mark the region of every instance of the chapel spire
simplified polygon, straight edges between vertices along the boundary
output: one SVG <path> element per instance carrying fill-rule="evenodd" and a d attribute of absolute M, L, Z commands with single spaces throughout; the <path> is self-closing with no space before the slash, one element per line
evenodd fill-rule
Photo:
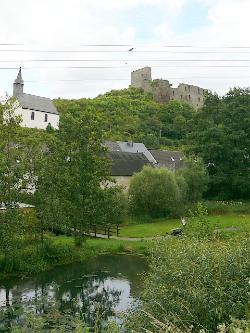
<path fill-rule="evenodd" d="M 22 78 L 22 73 L 21 68 L 20 66 L 19 70 L 16 80 L 14 81 L 13 88 L 13 95 L 17 97 L 18 96 L 23 95 L 23 90 L 24 82 Z"/>

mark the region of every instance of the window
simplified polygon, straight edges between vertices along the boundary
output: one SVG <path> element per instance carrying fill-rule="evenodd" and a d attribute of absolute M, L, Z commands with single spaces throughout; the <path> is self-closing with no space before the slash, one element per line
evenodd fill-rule
<path fill-rule="evenodd" d="M 31 120 L 34 120 L 35 114 L 33 110 L 31 113 Z"/>
<path fill-rule="evenodd" d="M 174 89 L 172 93 L 173 95 L 174 97 Z"/>
<path fill-rule="evenodd" d="M 46 113 L 45 116 L 44 122 L 48 122 L 48 115 Z"/>
<path fill-rule="evenodd" d="M 202 101 L 201 100 L 200 96 L 198 99 L 198 102 Z"/>
<path fill-rule="evenodd" d="M 188 99 L 191 100 L 191 96 L 189 95 L 188 94 Z"/>

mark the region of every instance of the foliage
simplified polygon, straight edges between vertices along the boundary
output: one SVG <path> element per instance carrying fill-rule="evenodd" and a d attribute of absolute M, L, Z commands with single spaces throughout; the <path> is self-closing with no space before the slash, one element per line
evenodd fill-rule
<path fill-rule="evenodd" d="M 17 252 L 21 247 L 23 242 L 24 226 L 24 222 L 20 213 L 18 209 L 14 208 L 8 208 L 5 210 L 0 212 L 0 252 L 5 256 L 4 261 L 5 259 L 5 270 L 10 271 L 12 270 L 13 260 Z"/>
<path fill-rule="evenodd" d="M 217 214 L 250 214 L 250 202 L 238 201 L 231 201 L 233 200 L 227 201 L 214 201 L 208 200 L 210 201 L 205 201 L 205 205 L 207 206 L 208 212 L 210 214 L 216 215 Z"/>
<path fill-rule="evenodd" d="M 250 157 L 250 137 L 249 133 L 250 123 L 250 114 L 249 110 L 250 100 L 250 90 L 237 88 L 230 90 L 228 94 L 221 98 L 216 95 L 209 95 L 205 102 L 204 106 L 197 114 L 193 121 L 193 131 L 189 134 L 188 150 L 202 157 L 207 166 L 210 177 L 208 196 L 220 199 L 224 199 L 249 198 L 250 188 L 250 174 L 249 169 Z"/>
<path fill-rule="evenodd" d="M 199 158 L 195 158 L 195 155 L 190 158 L 185 160 L 185 162 L 184 167 L 177 170 L 177 176 L 182 176 L 187 185 L 186 192 L 186 197 L 187 201 L 192 202 L 196 202 L 202 199 L 202 194 L 206 191 L 209 178 L 205 167 L 201 159 Z"/>
<path fill-rule="evenodd" d="M 197 155 L 203 159 L 210 177 L 207 195 L 210 198 L 222 199 L 249 198 L 250 189 L 249 164 L 249 126 L 249 113 L 250 98 L 249 89 L 235 88 L 222 98 L 211 94 L 207 96 L 204 107 L 199 110 L 195 110 L 188 104 L 173 100 L 166 104 L 159 104 L 154 102 L 151 95 L 133 87 L 126 89 L 108 92 L 93 99 L 67 100 L 60 99 L 55 101 L 60 113 L 64 114 L 68 112 L 91 112 L 101 118 L 106 139 L 119 140 L 130 140 L 143 142 L 149 148 L 164 148 L 185 150 L 192 155 Z"/>
<path fill-rule="evenodd" d="M 129 196 L 133 213 L 137 215 L 148 215 L 152 217 L 168 216 L 172 216 L 175 214 L 181 199 L 181 193 L 173 173 L 165 168 L 153 168 L 149 166 L 145 166 L 142 171 L 134 175 L 132 178 L 129 190 Z"/>
<path fill-rule="evenodd" d="M 249 254 L 248 239 L 244 238 L 226 242 L 183 238 L 177 239 L 175 238 L 164 242 L 160 241 L 155 243 L 150 261 L 150 271 L 144 280 L 144 288 L 142 299 L 142 305 L 133 314 L 129 322 L 129 329 L 139 329 L 139 327 L 152 328 L 151 321 L 140 311 L 142 310 L 153 315 L 160 321 L 172 323 L 185 331 L 185 327 L 193 326 L 195 333 L 202 329 L 206 332 L 214 332 L 220 323 L 230 323 L 230 316 L 244 320 L 246 315 L 249 287 L 248 278 L 249 266 L 248 262 Z"/>
<path fill-rule="evenodd" d="M 49 226 L 57 229 L 66 230 L 73 227 L 77 239 L 83 239 L 83 233 L 94 224 L 98 224 L 102 217 L 99 207 L 105 193 L 99 184 L 108 179 L 109 167 L 109 163 L 106 156 L 105 149 L 102 145 L 102 130 L 99 119 L 90 113 L 76 112 L 69 112 L 61 117 L 60 129 L 48 143 L 48 153 L 44 161 L 44 167 L 39 175 L 38 185 L 36 193 L 37 203 L 40 219 L 43 221 L 44 229 Z"/>
<path fill-rule="evenodd" d="M 124 220 L 126 216 L 127 212 L 127 198 L 123 191 L 121 187 L 115 186 L 108 186 L 100 191 L 100 195 L 99 200 L 95 203 L 98 205 L 99 219 L 95 221 L 99 223 L 97 224 L 104 227 L 109 227 L 121 224 Z"/>
<path fill-rule="evenodd" d="M 208 214 L 206 206 L 199 202 L 195 211 L 189 211 L 189 217 L 188 222 L 185 228 L 185 232 L 190 238 L 190 236 L 198 238 L 211 238 L 215 236 L 214 232 L 216 227 L 216 225 L 212 224 L 210 220 L 208 218 Z"/>
<path fill-rule="evenodd" d="M 152 95 L 136 88 L 130 87 L 131 88 L 120 90 L 114 90 L 99 96 L 93 99 L 65 100 L 59 99 L 54 101 L 61 115 L 72 111 L 76 112 L 81 111 L 86 112 L 89 110 L 100 117 L 106 134 L 106 139 L 119 140 L 130 140 L 142 142 L 149 148 L 159 148 L 160 146 L 179 147 L 185 143 L 185 137 L 190 131 L 189 123 L 195 111 L 192 107 L 187 104 L 174 101 L 172 101 L 164 106 L 153 101 Z"/>

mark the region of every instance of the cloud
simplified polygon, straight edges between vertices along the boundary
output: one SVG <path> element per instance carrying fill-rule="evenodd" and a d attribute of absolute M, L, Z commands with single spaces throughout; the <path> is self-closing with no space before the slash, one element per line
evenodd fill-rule
<path fill-rule="evenodd" d="M 186 45 L 203 46 L 202 50 L 194 47 L 194 51 L 211 51 L 207 46 L 234 46 L 247 45 L 249 40 L 250 22 L 249 18 L 250 6 L 250 0 L 104 0 L 36 0 L 8 0 L 1 3 L 0 19 L 1 43 L 23 43 L 23 46 L 9 47 L 13 49 L 73 50 L 93 52 L 66 53 L 1 52 L 8 47 L 0 46 L 0 56 L 0 60 L 16 60 L 16 63 L 1 63 L 1 67 L 17 67 L 24 64 L 24 75 L 26 91 L 52 97 L 91 97 L 111 89 L 126 87 L 129 85 L 130 71 L 145 65 L 161 65 L 165 63 L 152 61 L 157 59 L 162 60 L 177 59 L 176 63 L 168 61 L 164 64 L 176 66 L 181 64 L 178 60 L 184 59 L 190 60 L 199 58 L 201 60 L 226 59 L 246 59 L 250 54 L 196 54 L 146 53 L 126 52 L 129 47 L 87 47 L 82 44 L 133 44 L 136 50 L 158 49 L 162 45 Z M 249 85 L 249 68 L 194 68 L 162 67 L 153 69 L 153 76 L 165 78 L 177 85 L 180 81 L 199 85 L 223 93 L 232 85 Z M 11 85 L 16 74 L 15 70 L 1 70 L 0 75 L 0 91 L 11 90 Z M 75 62 L 26 62 L 30 59 L 35 60 L 41 59 L 74 60 L 81 59 L 87 61 Z M 69 66 L 112 66 L 116 68 L 104 69 L 76 69 L 61 68 Z M 112 50 L 117 51 L 126 51 L 123 53 L 95 52 Z M 188 66 L 198 64 L 194 61 L 182 63 Z M 169 51 L 190 51 L 190 49 L 173 49 Z M 209 61 L 203 64 L 213 66 L 215 62 Z M 202 9 L 203 20 L 198 9 Z M 247 62 L 237 62 L 238 66 Z M 129 60 L 140 60 L 133 63 Z"/>

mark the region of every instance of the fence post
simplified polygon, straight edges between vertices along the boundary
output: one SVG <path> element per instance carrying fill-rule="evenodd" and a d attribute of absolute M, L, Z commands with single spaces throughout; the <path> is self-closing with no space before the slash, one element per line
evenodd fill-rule
<path fill-rule="evenodd" d="M 116 226 L 116 232 L 118 238 L 119 236 L 119 225 Z"/>
<path fill-rule="evenodd" d="M 97 235 L 97 228 L 95 224 L 94 226 L 94 236 L 96 239 Z"/>
<path fill-rule="evenodd" d="M 108 229 L 108 239 L 110 239 L 110 226 Z"/>

